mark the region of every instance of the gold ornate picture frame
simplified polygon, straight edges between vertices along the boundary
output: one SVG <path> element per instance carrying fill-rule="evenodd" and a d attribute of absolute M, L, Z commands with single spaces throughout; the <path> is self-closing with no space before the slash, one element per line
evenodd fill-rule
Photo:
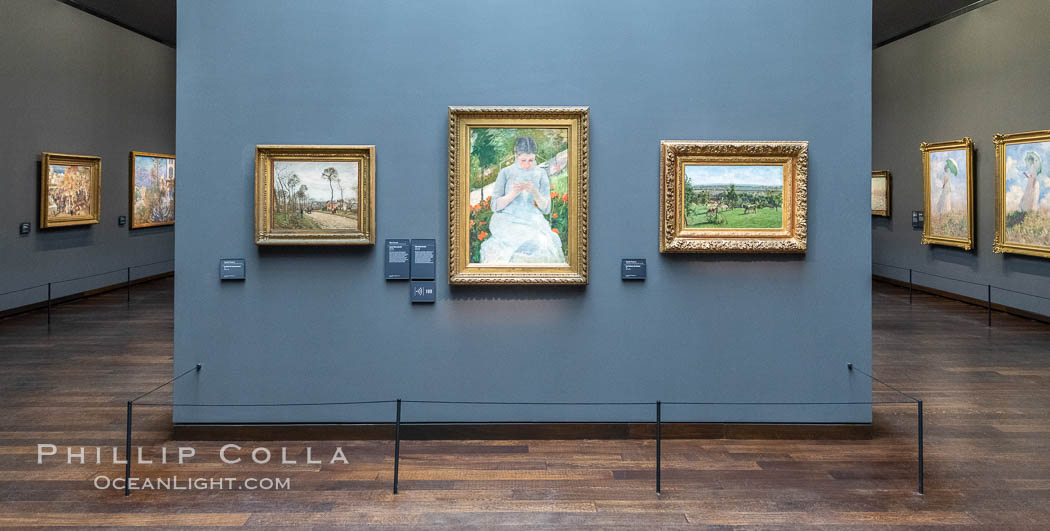
<path fill-rule="evenodd" d="M 994 253 L 1013 253 L 1046 258 L 1050 258 L 1050 130 L 994 135 L 996 154 L 996 228 L 993 249 Z"/>
<path fill-rule="evenodd" d="M 100 217 L 101 175 L 101 158 L 96 156 L 75 155 L 44 152 L 41 157 L 40 194 L 40 229 L 46 229 L 99 223 Z"/>
<path fill-rule="evenodd" d="M 751 141 L 729 142 L 707 141 L 662 141 L 660 171 L 660 253 L 805 253 L 807 243 L 807 199 L 808 141 Z"/>
<path fill-rule="evenodd" d="M 965 250 L 972 250 L 974 245 L 973 170 L 973 142 L 970 137 L 957 140 L 935 143 L 920 143 L 923 160 L 924 202 L 925 216 L 921 243 L 960 247 Z"/>
<path fill-rule="evenodd" d="M 448 169 L 449 231 L 449 282 L 453 285 L 552 284 L 557 285 L 584 285 L 588 280 L 589 134 L 589 109 L 585 107 L 448 107 L 449 165 Z"/>
<path fill-rule="evenodd" d="M 255 243 L 259 245 L 373 245 L 375 240 L 375 145 L 257 145 L 255 153 Z"/>
<path fill-rule="evenodd" d="M 887 217 L 891 217 L 892 185 L 892 176 L 890 172 L 885 170 L 871 171 L 871 187 L 872 200 L 871 215 L 876 216 Z"/>
<path fill-rule="evenodd" d="M 129 154 L 129 224 L 131 229 L 171 225 L 175 224 L 175 155 L 133 151 Z"/>

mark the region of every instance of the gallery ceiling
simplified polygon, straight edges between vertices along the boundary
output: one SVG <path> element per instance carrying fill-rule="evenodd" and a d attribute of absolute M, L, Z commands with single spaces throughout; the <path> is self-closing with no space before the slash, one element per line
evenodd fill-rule
<path fill-rule="evenodd" d="M 176 42 L 176 0 L 58 0 L 173 47 Z M 960 10 L 986 4 L 995 0 L 873 0 L 873 44 L 877 46 L 931 25 Z"/>
<path fill-rule="evenodd" d="M 873 45 L 877 46 L 910 34 L 941 21 L 953 14 L 990 3 L 995 0 L 873 0 Z"/>
<path fill-rule="evenodd" d="M 130 30 L 139 33 L 169 46 L 175 47 L 176 39 L 176 0 L 58 0 Z"/>

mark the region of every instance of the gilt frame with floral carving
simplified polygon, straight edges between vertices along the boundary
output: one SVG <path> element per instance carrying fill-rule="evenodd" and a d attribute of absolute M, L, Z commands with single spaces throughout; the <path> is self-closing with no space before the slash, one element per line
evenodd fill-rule
<path fill-rule="evenodd" d="M 261 245 L 374 245 L 376 231 L 375 210 L 375 145 L 257 145 L 255 152 L 255 244 Z M 331 178 L 327 182 L 330 200 L 324 201 L 309 197 L 305 192 L 309 188 L 301 184 L 297 187 L 304 191 L 298 195 L 296 187 L 283 182 L 279 165 L 291 167 L 297 164 L 305 168 L 332 165 Z M 337 166 L 345 169 L 341 175 L 333 169 Z M 329 226 L 321 225 L 326 220 L 336 220 Z M 292 175 L 295 181 L 300 181 L 299 175 Z M 344 194 L 344 185 L 351 193 Z M 304 174 L 302 181 L 308 180 Z"/>
<path fill-rule="evenodd" d="M 589 128 L 589 107 L 448 107 L 449 282 L 453 285 L 490 285 L 523 284 L 582 285 L 588 282 Z M 471 165 L 472 145 L 480 132 L 513 131 L 512 137 L 538 136 L 537 131 L 555 131 L 563 140 L 565 150 L 545 160 L 535 159 L 536 168 L 523 170 L 517 175 L 532 175 L 540 168 L 544 168 L 542 182 L 549 184 L 550 203 L 538 197 L 528 203 L 539 207 L 541 213 L 535 215 L 529 230 L 548 231 L 536 237 L 539 242 L 564 238 L 564 253 L 559 248 L 559 261 L 535 262 L 508 260 L 496 262 L 476 257 L 471 224 L 477 224 L 479 212 L 491 214 L 493 224 L 497 215 L 491 198 L 510 189 L 510 182 L 498 179 L 490 184 L 495 173 L 486 173 L 472 190 Z M 513 170 L 516 151 L 504 158 L 505 145 L 499 151 L 497 173 Z M 494 229 L 490 232 L 479 232 L 474 240 L 488 240 L 498 237 Z M 565 187 L 565 195 L 553 194 L 555 178 Z M 554 220 L 554 205 L 561 213 L 562 219 Z M 499 192 L 488 191 L 501 184 L 506 187 Z"/>
<path fill-rule="evenodd" d="M 729 142 L 705 141 L 662 141 L 660 173 L 660 235 L 659 250 L 663 253 L 805 253 L 807 244 L 807 195 L 808 141 L 751 141 Z M 780 167 L 782 177 L 779 206 L 781 219 L 780 227 L 734 228 L 719 225 L 733 207 L 743 210 L 743 215 L 753 214 L 758 217 L 760 208 L 777 208 L 776 201 L 762 202 L 761 197 L 747 205 L 725 197 L 727 190 L 714 190 L 706 193 L 713 198 L 713 220 L 709 227 L 689 226 L 686 216 L 696 213 L 687 209 L 686 170 L 687 166 L 710 167 Z M 774 187 L 756 186 L 756 190 L 775 195 Z"/>

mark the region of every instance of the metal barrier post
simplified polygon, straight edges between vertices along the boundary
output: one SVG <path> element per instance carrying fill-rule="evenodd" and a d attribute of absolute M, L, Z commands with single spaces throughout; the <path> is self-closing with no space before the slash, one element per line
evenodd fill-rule
<path fill-rule="evenodd" d="M 129 480 L 131 472 L 131 465 L 132 457 L 131 453 L 132 423 L 132 411 L 133 403 L 128 400 L 127 405 L 126 434 L 126 450 L 125 455 L 126 459 L 125 468 L 125 477 L 124 496 L 130 496 L 130 489 Z"/>
<path fill-rule="evenodd" d="M 399 461 L 400 432 L 401 416 L 401 405 L 402 401 L 399 397 L 396 401 L 395 439 L 394 466 L 393 494 L 398 494 L 398 483 Z"/>
<path fill-rule="evenodd" d="M 661 407 L 661 401 L 656 401 L 656 491 L 659 495 L 661 491 L 661 448 L 662 430 Z"/>
<path fill-rule="evenodd" d="M 991 294 L 992 286 L 988 284 L 987 293 L 987 298 L 988 320 L 988 326 L 991 327 L 992 325 L 992 303 Z"/>
<path fill-rule="evenodd" d="M 127 278 L 126 282 L 127 296 L 127 304 L 130 305 L 131 299 L 131 294 L 130 271 L 131 267 L 127 267 Z"/>
<path fill-rule="evenodd" d="M 52 293 L 52 283 L 49 282 L 48 285 L 47 310 L 47 319 L 48 331 L 50 331 L 51 319 L 51 309 L 52 303 L 51 305 Z"/>
<path fill-rule="evenodd" d="M 923 452 L 924 448 L 923 433 L 923 428 L 924 424 L 923 419 L 923 401 L 917 401 L 918 445 L 918 491 L 920 494 L 924 494 L 924 456 Z"/>

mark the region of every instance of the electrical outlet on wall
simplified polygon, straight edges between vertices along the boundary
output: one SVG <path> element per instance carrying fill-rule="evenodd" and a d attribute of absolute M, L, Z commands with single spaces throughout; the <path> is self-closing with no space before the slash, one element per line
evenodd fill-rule
<path fill-rule="evenodd" d="M 22 235 L 27 235 L 30 233 L 31 229 L 31 224 L 28 222 L 24 222 L 20 224 L 19 229 L 19 234 Z"/>
<path fill-rule="evenodd" d="M 118 226 L 122 226 L 126 225 L 127 220 L 126 216 L 122 215 L 118 217 Z"/>

